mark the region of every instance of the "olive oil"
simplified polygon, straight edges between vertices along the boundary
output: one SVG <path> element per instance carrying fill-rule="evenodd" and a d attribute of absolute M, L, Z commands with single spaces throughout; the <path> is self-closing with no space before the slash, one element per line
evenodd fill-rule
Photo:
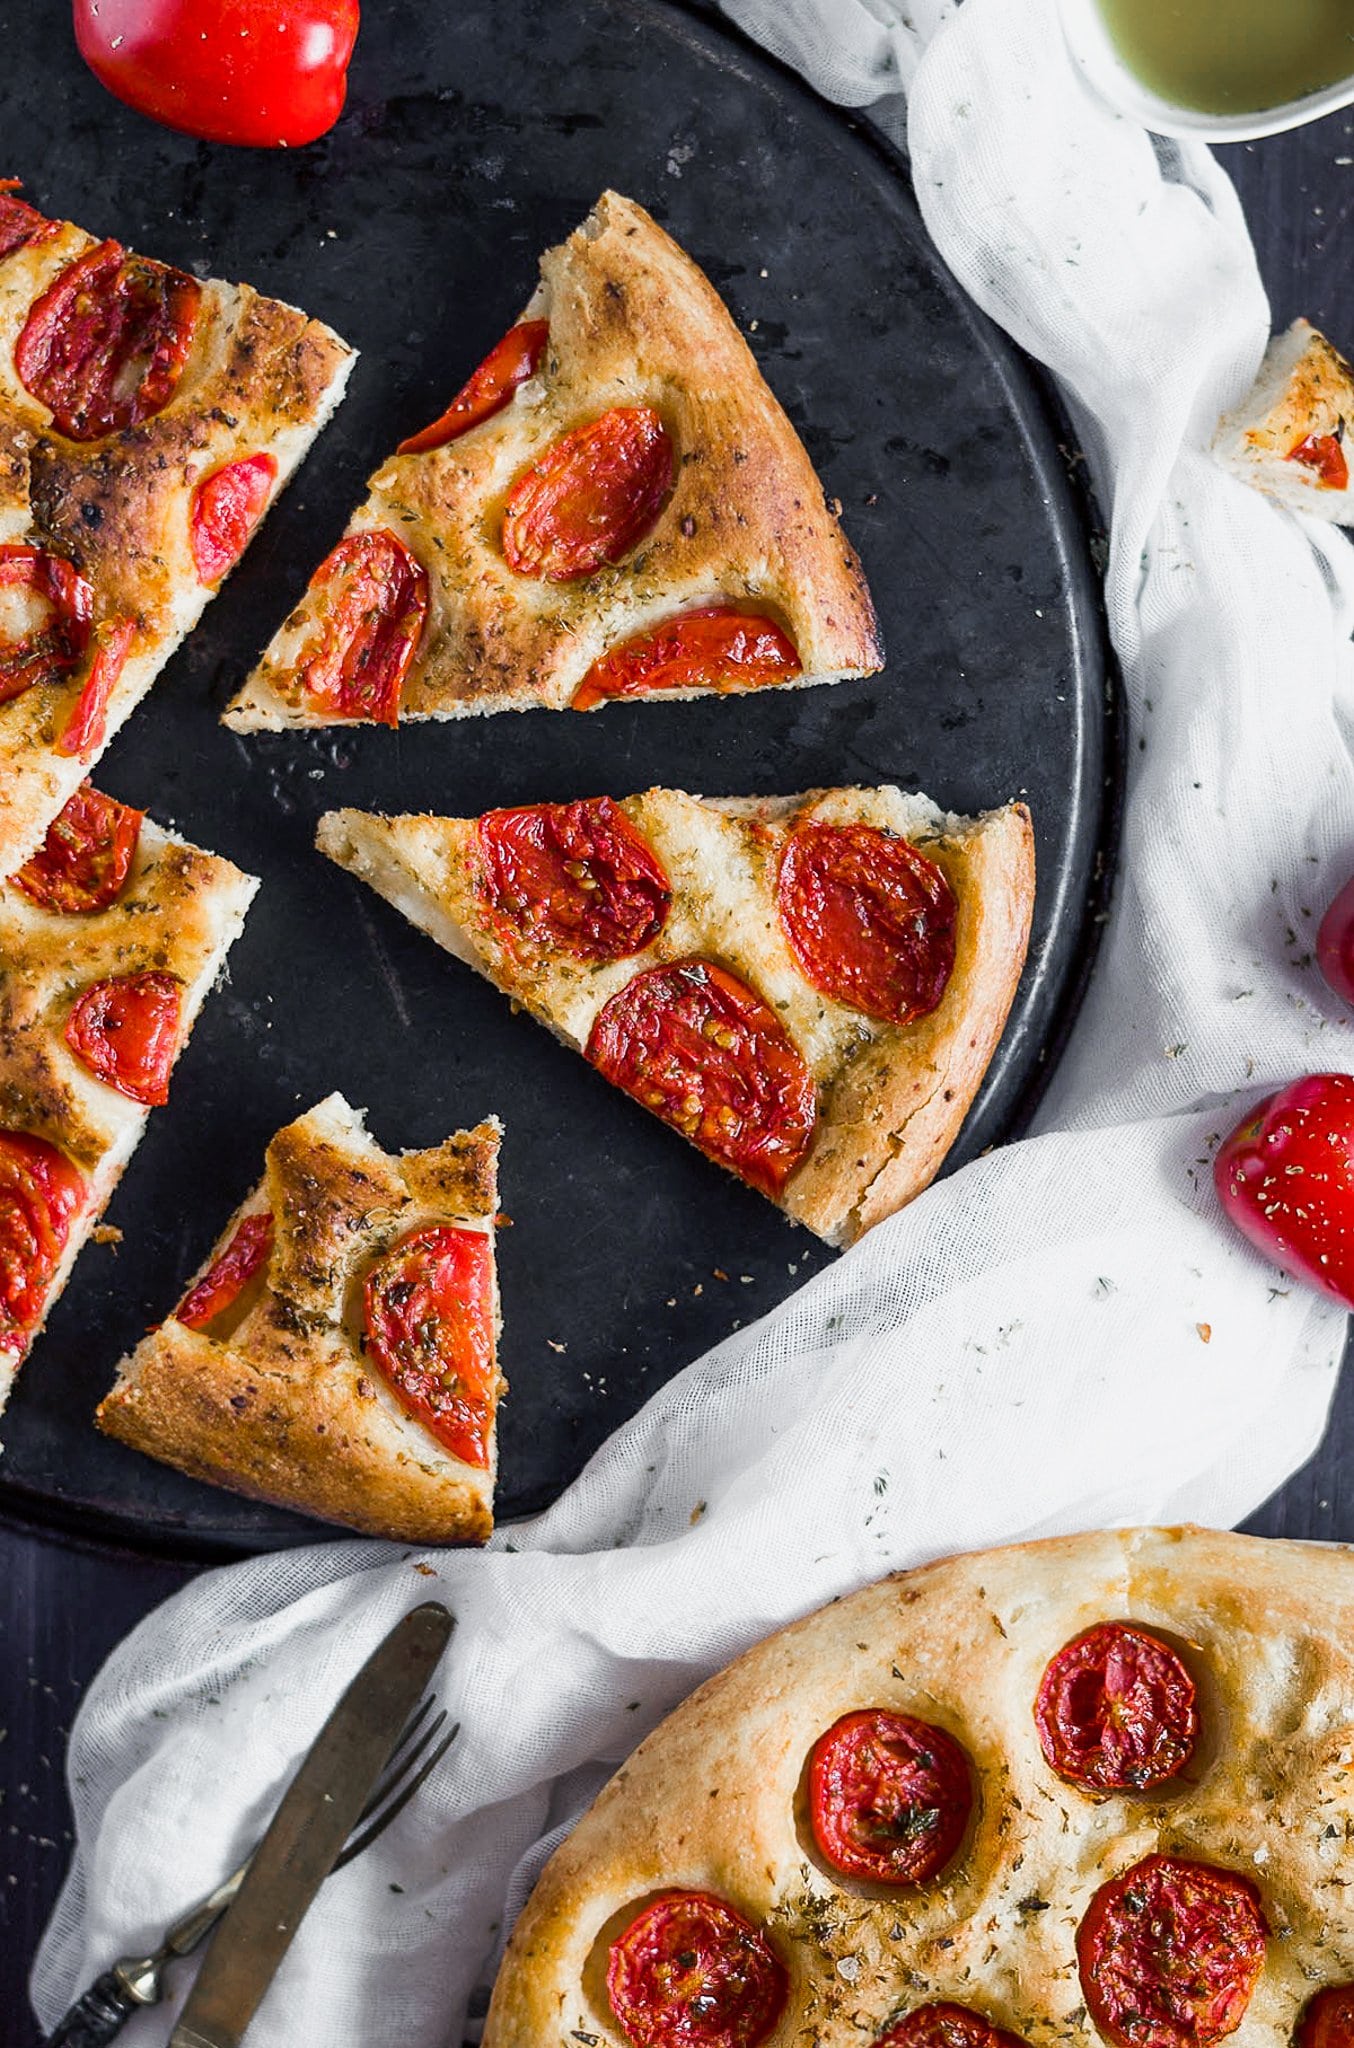
<path fill-rule="evenodd" d="M 1217 114 L 1258 112 L 1293 101 L 1354 75 L 1354 0 L 1098 0 L 1120 59 L 1160 98 L 1200 111 Z"/>

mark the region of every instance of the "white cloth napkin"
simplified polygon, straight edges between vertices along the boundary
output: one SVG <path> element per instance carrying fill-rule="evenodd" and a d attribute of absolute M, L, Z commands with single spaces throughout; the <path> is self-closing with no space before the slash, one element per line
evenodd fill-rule
<path fill-rule="evenodd" d="M 34 1973 L 34 2002 L 47 2024 L 109 1959 L 150 1939 L 245 1850 L 343 1683 L 401 1611 L 437 1594 L 460 1619 L 440 1688 L 463 1731 L 444 1767 L 377 1847 L 326 1886 L 249 2037 L 258 2048 L 455 2044 L 540 1855 L 616 1762 L 697 1681 L 775 1625 L 886 1571 L 947 1550 L 1109 1522 L 1189 1517 L 1226 1525 L 1256 1506 L 1318 1441 L 1344 1325 L 1335 1307 L 1285 1283 L 1220 1221 L 1209 1186 L 1208 1147 L 1250 1096 L 1311 1066 L 1351 1066 L 1350 1019 L 1319 982 L 1309 955 L 1319 907 L 1354 865 L 1354 779 L 1348 747 L 1354 559 L 1344 537 L 1297 522 L 1215 469 L 1203 451 L 1215 416 L 1248 386 L 1266 338 L 1268 311 L 1233 190 L 1203 149 L 1158 144 L 1089 100 L 1062 51 L 1051 0 L 970 0 L 958 13 L 887 0 L 729 0 L 730 12 L 834 97 L 906 122 L 918 191 L 934 239 L 974 297 L 1057 375 L 1114 526 L 1107 604 L 1132 708 L 1132 763 L 1122 874 L 1097 980 L 1035 1136 L 941 1183 L 767 1319 L 690 1367 L 610 1442 L 553 1511 L 475 1554 L 400 1555 L 378 1544 L 337 1543 L 212 1573 L 150 1617 L 110 1659 L 84 1706 L 70 1745 L 78 1852 Z M 165 2009 L 129 2030 L 129 2048 L 166 2038 Z"/>

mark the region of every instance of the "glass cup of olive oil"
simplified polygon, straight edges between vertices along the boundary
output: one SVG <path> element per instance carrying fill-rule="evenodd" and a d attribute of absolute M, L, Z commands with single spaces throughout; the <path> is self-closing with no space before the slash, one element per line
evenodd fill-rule
<path fill-rule="evenodd" d="M 1094 89 L 1117 109 L 1161 134 L 1229 140 L 1249 139 L 1293 127 L 1354 101 L 1354 0 L 1061 0 L 1065 32 L 1074 56 Z"/>

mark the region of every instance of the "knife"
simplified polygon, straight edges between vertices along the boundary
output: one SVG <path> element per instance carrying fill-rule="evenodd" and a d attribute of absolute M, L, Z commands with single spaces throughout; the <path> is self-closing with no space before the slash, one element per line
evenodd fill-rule
<path fill-rule="evenodd" d="M 299 1768 L 256 1851 L 247 1874 L 213 1940 L 169 2043 L 169 2048 L 237 2048 L 313 1899 L 330 1871 L 450 1638 L 455 1621 L 446 1608 L 432 1601 L 412 1610 L 384 1639 L 347 1688 Z"/>

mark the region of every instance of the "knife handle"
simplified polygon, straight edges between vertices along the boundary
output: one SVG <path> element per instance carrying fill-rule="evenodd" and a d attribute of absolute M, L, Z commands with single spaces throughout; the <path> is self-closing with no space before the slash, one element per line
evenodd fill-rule
<path fill-rule="evenodd" d="M 103 2048 L 117 2037 L 130 2017 L 143 2008 L 143 2002 L 132 1998 L 116 1975 L 109 1970 L 70 2008 L 46 2042 L 45 2048 Z"/>

